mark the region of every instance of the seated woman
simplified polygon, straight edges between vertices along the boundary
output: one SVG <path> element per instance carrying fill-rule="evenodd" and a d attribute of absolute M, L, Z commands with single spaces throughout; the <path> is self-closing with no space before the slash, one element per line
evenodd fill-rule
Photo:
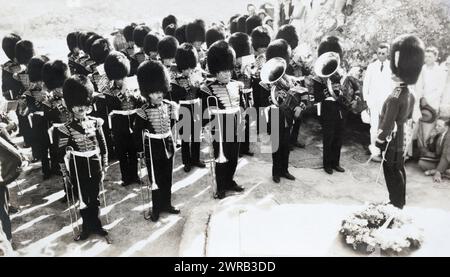
<path fill-rule="evenodd" d="M 446 135 L 448 131 L 448 127 L 444 119 L 438 119 L 436 122 L 436 127 L 432 131 L 430 136 L 419 148 L 420 155 L 418 164 L 421 169 L 424 170 L 426 175 L 433 175 L 428 171 L 435 169 L 440 161 L 441 156 L 443 152 L 443 148 Z"/>

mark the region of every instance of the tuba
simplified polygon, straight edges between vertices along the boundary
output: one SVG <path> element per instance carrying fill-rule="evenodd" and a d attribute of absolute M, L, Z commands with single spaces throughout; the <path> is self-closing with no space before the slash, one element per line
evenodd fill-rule
<path fill-rule="evenodd" d="M 337 73 L 340 66 L 340 57 L 338 53 L 332 52 L 327 52 L 319 56 L 314 65 L 314 71 L 316 75 L 323 78 L 327 78 L 332 76 Z"/>
<path fill-rule="evenodd" d="M 300 106 L 301 107 L 307 104 L 309 97 L 307 89 L 303 87 L 296 81 L 292 78 L 286 75 L 287 63 L 283 58 L 275 57 L 265 63 L 261 70 L 261 80 L 260 85 L 270 91 L 270 96 L 271 100 L 274 105 L 283 109 L 288 113 L 288 115 L 293 117 L 295 108 Z"/>

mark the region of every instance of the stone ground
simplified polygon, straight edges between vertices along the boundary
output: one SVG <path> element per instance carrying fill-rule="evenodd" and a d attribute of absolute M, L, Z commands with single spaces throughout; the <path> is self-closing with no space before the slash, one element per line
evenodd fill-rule
<path fill-rule="evenodd" d="M 173 203 L 182 210 L 180 215 L 163 215 L 157 224 L 144 220 L 140 185 L 124 188 L 118 185 L 120 174 L 117 162 L 111 166 L 105 179 L 105 187 L 108 206 L 102 210 L 102 215 L 107 215 L 110 223 L 106 225 L 106 216 L 101 216 L 114 242 L 109 246 L 102 237 L 94 237 L 84 242 L 73 242 L 67 206 L 59 201 L 63 196 L 62 183 L 58 176 L 43 182 L 39 164 L 33 164 L 12 187 L 13 203 L 21 206 L 21 212 L 12 216 L 14 243 L 20 256 L 198 256 L 248 255 L 307 256 L 313 255 L 326 256 L 349 256 L 358 254 L 343 246 L 337 235 L 340 223 L 344 217 L 369 202 L 387 201 L 387 192 L 382 175 L 379 183 L 375 183 L 380 165 L 376 163 L 365 164 L 368 158 L 362 145 L 365 138 L 361 132 L 348 130 L 342 152 L 342 166 L 347 169 L 347 173 L 328 175 L 321 170 L 321 150 L 320 127 L 315 119 L 309 119 L 301 131 L 301 139 L 307 143 L 306 149 L 297 149 L 290 155 L 290 172 L 298 178 L 295 182 L 284 180 L 278 185 L 271 181 L 271 154 L 258 154 L 254 157 L 240 159 L 235 181 L 246 188 L 245 193 L 230 195 L 222 200 L 213 200 L 211 193 L 208 169 L 195 169 L 187 175 L 182 168 L 180 150 L 176 154 L 173 190 Z M 435 227 L 439 232 L 430 233 L 433 241 L 421 255 L 450 255 L 448 250 L 438 251 L 444 244 L 439 240 L 446 237 L 444 231 L 449 230 L 448 213 L 450 209 L 450 184 L 448 180 L 441 184 L 433 184 L 430 178 L 423 175 L 414 163 L 407 164 L 407 207 L 419 218 L 431 218 L 435 220 L 428 231 Z M 329 242 L 311 245 L 311 240 L 323 241 L 322 236 Z M 295 227 L 302 236 L 295 236 Z M 19 187 L 23 194 L 18 197 Z M 205 151 L 203 157 L 208 158 Z"/>

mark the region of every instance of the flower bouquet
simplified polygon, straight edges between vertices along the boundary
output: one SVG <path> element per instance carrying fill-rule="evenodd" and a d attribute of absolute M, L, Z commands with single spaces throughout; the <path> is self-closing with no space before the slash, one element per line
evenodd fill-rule
<path fill-rule="evenodd" d="M 363 210 L 355 213 L 343 221 L 340 231 L 344 238 L 346 243 L 352 246 L 354 250 L 361 250 L 365 252 L 372 252 L 377 249 L 389 253 L 400 253 L 409 250 L 419 248 L 423 241 L 423 230 L 415 226 L 411 218 L 406 215 L 403 211 L 389 204 L 377 203 L 371 203 Z"/>

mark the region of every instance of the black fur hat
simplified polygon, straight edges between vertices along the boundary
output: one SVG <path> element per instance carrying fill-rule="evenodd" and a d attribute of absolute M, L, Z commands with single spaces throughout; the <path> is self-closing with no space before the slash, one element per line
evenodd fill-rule
<path fill-rule="evenodd" d="M 221 40 L 216 42 L 211 45 L 208 51 L 207 58 L 207 65 L 210 73 L 214 75 L 222 71 L 229 70 L 233 70 L 235 66 L 235 53 L 232 47 L 224 40 Z"/>
<path fill-rule="evenodd" d="M 176 27 L 174 24 L 171 24 L 167 26 L 164 30 L 164 34 L 167 35 L 173 36 L 175 35 Z"/>
<path fill-rule="evenodd" d="M 161 92 L 165 94 L 169 91 L 170 85 L 169 79 L 169 75 L 165 66 L 159 61 L 155 61 L 147 60 L 142 63 L 138 68 L 137 74 L 137 78 L 142 97 L 148 98 L 149 94 L 156 92 Z"/>
<path fill-rule="evenodd" d="M 14 33 L 10 33 L 5 36 L 2 41 L 2 48 L 6 55 L 10 60 L 14 60 L 16 56 L 15 55 L 15 49 L 16 43 L 20 41 L 21 39 L 22 38 L 18 35 Z"/>
<path fill-rule="evenodd" d="M 67 64 L 60 60 L 54 60 L 56 61 L 46 62 L 42 69 L 42 79 L 45 85 L 49 91 L 51 91 L 57 88 L 62 88 L 65 81 L 67 79 L 70 77 L 70 72 Z"/>
<path fill-rule="evenodd" d="M 192 44 L 186 43 L 182 43 L 178 48 L 176 52 L 175 59 L 176 64 L 179 71 L 196 67 L 198 62 L 198 55 L 196 50 L 193 46 Z"/>
<path fill-rule="evenodd" d="M 246 19 L 246 32 L 249 36 L 255 28 L 259 26 L 262 26 L 262 20 L 259 16 L 255 15 Z"/>
<path fill-rule="evenodd" d="M 79 31 L 81 32 L 78 32 L 77 37 L 77 44 L 79 49 L 82 50 L 83 50 L 83 47 L 84 43 L 87 39 L 87 32 L 83 31 Z"/>
<path fill-rule="evenodd" d="M 68 47 L 71 52 L 76 48 L 78 47 L 78 38 L 79 32 L 72 32 L 68 34 L 66 38 L 66 42 Z"/>
<path fill-rule="evenodd" d="M 192 43 L 198 41 L 204 42 L 205 40 L 205 32 L 206 34 L 205 28 L 205 24 L 203 20 L 198 19 L 193 22 L 186 25 L 186 42 Z"/>
<path fill-rule="evenodd" d="M 156 52 L 158 51 L 157 47 L 160 40 L 160 38 L 155 34 L 150 32 L 150 33 L 147 34 L 144 39 L 144 54 L 145 52 L 148 56 L 150 53 L 151 52 Z"/>
<path fill-rule="evenodd" d="M 299 38 L 296 30 L 294 26 L 289 24 L 287 24 L 282 26 L 281 26 L 276 36 L 276 39 L 283 39 L 287 41 L 290 46 L 292 50 L 296 48 L 297 47 L 299 42 Z"/>
<path fill-rule="evenodd" d="M 146 35 L 150 32 L 150 28 L 148 26 L 144 25 L 137 25 L 133 32 L 133 41 L 134 41 L 136 46 L 139 47 L 144 47 L 144 39 Z"/>
<path fill-rule="evenodd" d="M 127 57 L 122 53 L 117 51 L 113 51 L 106 57 L 104 65 L 105 72 L 109 80 L 121 80 L 128 76 L 130 72 L 130 62 Z"/>
<path fill-rule="evenodd" d="M 343 51 L 339 42 L 339 38 L 335 36 L 327 36 L 325 37 L 324 37 L 319 45 L 318 50 L 318 56 L 320 56 L 325 53 L 328 52 L 333 52 L 338 53 L 342 61 L 343 53 Z"/>
<path fill-rule="evenodd" d="M 215 42 L 219 40 L 224 40 L 225 38 L 225 34 L 217 27 L 211 27 L 206 33 L 206 44 L 207 48 L 208 48 Z"/>
<path fill-rule="evenodd" d="M 96 34 L 91 36 L 86 40 L 85 45 L 85 53 L 91 56 L 91 49 L 94 42 L 99 39 L 101 39 L 103 38 L 99 35 Z"/>
<path fill-rule="evenodd" d="M 244 15 L 240 16 L 237 20 L 237 32 L 247 33 L 246 32 L 246 21 L 249 16 L 247 15 Z"/>
<path fill-rule="evenodd" d="M 27 65 L 30 60 L 35 54 L 34 47 L 32 42 L 28 40 L 21 40 L 16 43 L 15 48 L 15 56 L 18 63 L 23 65 Z"/>
<path fill-rule="evenodd" d="M 161 59 L 171 59 L 175 57 L 175 54 L 179 45 L 177 40 L 175 37 L 171 36 L 165 36 L 164 38 L 160 40 L 157 47 L 158 53 Z"/>
<path fill-rule="evenodd" d="M 229 21 L 229 26 L 230 34 L 232 34 L 236 32 L 238 32 L 238 19 L 240 16 L 241 15 L 237 14 L 233 16 L 232 16 Z"/>
<path fill-rule="evenodd" d="M 165 17 L 164 17 L 162 21 L 162 29 L 165 31 L 167 27 L 168 26 L 172 24 L 173 24 L 175 29 L 177 28 L 177 18 L 173 15 L 169 15 Z M 168 34 L 166 33 L 165 33 L 166 35 Z"/>
<path fill-rule="evenodd" d="M 64 82 L 63 89 L 63 97 L 68 108 L 70 110 L 75 106 L 90 106 L 92 102 L 92 96 L 94 91 L 94 87 L 90 80 L 84 75 L 77 74 L 70 77 Z"/>
<path fill-rule="evenodd" d="M 177 39 L 180 44 L 186 42 L 186 29 L 187 25 L 186 24 L 179 27 L 175 30 L 175 35 L 174 35 Z"/>
<path fill-rule="evenodd" d="M 177 18 L 173 15 L 169 15 L 165 17 L 164 17 L 162 21 L 162 29 L 164 30 L 168 25 L 172 24 L 177 25 Z"/>
<path fill-rule="evenodd" d="M 390 66 L 393 74 L 394 74 L 404 82 L 409 85 L 412 85 L 416 83 L 418 79 L 424 63 L 425 49 L 424 43 L 421 39 L 414 35 L 405 34 L 407 35 L 402 35 L 396 38 L 392 44 L 391 48 L 390 57 Z"/>
<path fill-rule="evenodd" d="M 133 23 L 130 24 L 124 27 L 123 32 L 124 37 L 127 42 L 133 42 L 133 34 L 135 27 L 136 29 L 137 24 Z"/>
<path fill-rule="evenodd" d="M 244 56 L 250 55 L 250 40 L 249 36 L 245 33 L 238 32 L 233 34 L 230 36 L 229 41 L 230 46 L 234 49 L 236 55 L 236 59 Z"/>
<path fill-rule="evenodd" d="M 277 39 L 273 41 L 272 41 L 267 48 L 266 55 L 266 59 L 267 61 L 275 57 L 280 57 L 284 59 L 288 65 L 290 61 L 291 52 L 291 49 L 288 43 L 283 39 Z"/>
<path fill-rule="evenodd" d="M 92 45 L 90 55 L 93 61 L 94 61 L 98 64 L 100 64 L 104 63 L 106 58 L 111 50 L 111 47 L 107 39 L 101 38 L 102 39 L 97 39 Z"/>
<path fill-rule="evenodd" d="M 255 28 L 251 34 L 251 36 L 252 46 L 255 51 L 261 48 L 267 48 L 271 41 L 271 38 L 269 32 L 266 27 L 260 26 L 256 28 Z"/>
<path fill-rule="evenodd" d="M 87 32 L 86 35 L 81 38 L 81 42 L 79 41 L 81 43 L 80 46 L 83 51 L 87 54 L 91 53 L 90 52 L 90 48 L 91 44 L 88 45 L 88 41 L 91 42 L 96 41 L 94 40 L 100 37 L 100 36 L 94 32 Z"/>
<path fill-rule="evenodd" d="M 27 70 L 30 82 L 38 82 L 43 80 L 42 77 L 42 69 L 45 63 L 49 61 L 48 57 L 43 55 L 39 55 L 31 58 L 27 66 Z"/>

